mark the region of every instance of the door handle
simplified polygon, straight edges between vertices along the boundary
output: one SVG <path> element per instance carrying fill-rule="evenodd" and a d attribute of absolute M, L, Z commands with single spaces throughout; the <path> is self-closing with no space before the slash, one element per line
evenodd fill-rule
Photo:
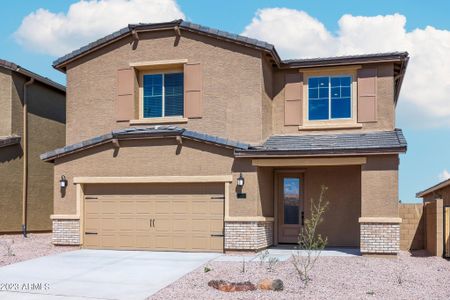
<path fill-rule="evenodd" d="M 85 235 L 96 235 L 99 233 L 95 232 L 85 232 Z"/>
<path fill-rule="evenodd" d="M 155 227 L 155 219 L 149 219 L 149 226 L 151 227 Z"/>
<path fill-rule="evenodd" d="M 301 224 L 303 227 L 304 223 L 304 213 L 302 210 L 301 215 Z"/>
<path fill-rule="evenodd" d="M 155 219 L 151 219 L 153 220 L 153 227 L 155 227 Z"/>

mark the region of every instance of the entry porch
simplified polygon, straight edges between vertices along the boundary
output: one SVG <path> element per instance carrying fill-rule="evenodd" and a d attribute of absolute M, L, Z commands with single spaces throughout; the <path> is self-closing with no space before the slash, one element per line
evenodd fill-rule
<path fill-rule="evenodd" d="M 252 164 L 256 169 L 260 200 L 257 209 L 258 216 L 245 221 L 236 222 L 225 219 L 225 249 L 230 250 L 234 249 L 261 248 L 296 244 L 300 232 L 310 215 L 312 202 L 317 203 L 323 186 L 327 188 L 323 201 L 328 203 L 327 209 L 323 217 L 323 221 L 318 228 L 318 233 L 327 238 L 327 247 L 340 247 L 359 248 L 362 254 L 396 254 L 399 250 L 400 228 L 401 220 L 398 215 L 397 179 L 398 155 L 380 155 L 378 156 L 367 156 L 288 158 L 252 158 Z M 248 245 L 249 235 L 253 235 L 254 244 Z"/>

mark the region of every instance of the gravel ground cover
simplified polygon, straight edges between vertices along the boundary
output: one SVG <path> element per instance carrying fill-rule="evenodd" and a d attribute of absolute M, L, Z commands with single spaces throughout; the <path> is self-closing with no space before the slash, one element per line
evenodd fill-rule
<path fill-rule="evenodd" d="M 320 257 L 311 275 L 312 280 L 306 288 L 302 284 L 290 260 L 278 263 L 272 272 L 267 272 L 267 262 L 263 265 L 257 262 L 246 263 L 246 272 L 242 273 L 242 262 L 211 262 L 207 265 L 211 270 L 205 274 L 204 265 L 149 298 L 153 300 L 160 299 L 296 299 L 304 298 L 315 299 L 450 299 L 450 261 L 437 257 L 426 257 L 423 252 L 417 252 L 413 255 L 407 252 L 401 252 L 396 258 L 356 257 Z M 256 284 L 263 278 L 278 279 L 283 280 L 285 288 L 282 292 L 266 291 L 237 292 L 231 293 L 220 292 L 206 285 L 211 280 L 250 281 Z"/>
<path fill-rule="evenodd" d="M 7 265 L 34 258 L 78 249 L 78 247 L 68 246 L 55 246 L 51 244 L 51 233 L 40 233 L 38 234 L 28 234 L 28 238 L 25 238 L 21 235 L 0 235 L 0 267 Z"/>

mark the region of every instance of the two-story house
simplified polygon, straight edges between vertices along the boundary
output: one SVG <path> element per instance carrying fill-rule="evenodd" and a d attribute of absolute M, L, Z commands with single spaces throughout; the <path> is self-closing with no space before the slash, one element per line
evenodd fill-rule
<path fill-rule="evenodd" d="M 41 153 L 65 145 L 65 87 L 59 84 L 11 62 L 0 60 L 0 233 L 22 232 L 26 235 L 27 231 L 51 231 L 52 227 L 50 216 L 53 212 L 53 181 L 54 175 L 52 166 L 42 161 L 39 157 Z"/>
<path fill-rule="evenodd" d="M 400 130 L 395 128 L 395 109 L 409 55 L 402 52 L 313 59 L 281 60 L 272 44 L 179 20 L 164 23 L 131 25 L 54 61 L 54 67 L 67 74 L 67 146 L 44 154 L 40 158 L 55 165 L 53 236 L 54 244 L 80 244 L 87 248 L 198 251 L 255 250 L 283 243 L 296 243 L 300 229 L 309 215 L 311 199 L 318 199 L 322 184 L 328 187 L 326 199 L 330 204 L 320 231 L 328 240 L 329 246 L 360 247 L 363 253 L 395 254 L 399 249 L 398 176 L 399 154 L 406 151 L 406 142 Z M 66 178 L 68 187 L 60 191 L 60 181 L 64 186 Z"/>

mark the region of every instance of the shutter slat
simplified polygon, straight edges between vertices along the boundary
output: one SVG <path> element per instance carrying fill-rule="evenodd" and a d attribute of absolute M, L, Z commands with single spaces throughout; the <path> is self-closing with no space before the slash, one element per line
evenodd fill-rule
<path fill-rule="evenodd" d="M 292 74 L 285 74 L 285 87 L 284 91 L 285 99 L 285 125 L 302 125 L 303 118 L 303 114 L 302 110 L 303 106 L 303 77 L 302 73 L 296 73 Z"/>
<path fill-rule="evenodd" d="M 202 100 L 203 79 L 202 68 L 200 63 L 188 63 L 184 65 L 184 116 L 187 118 L 201 118 L 203 113 L 203 98 Z"/>
<path fill-rule="evenodd" d="M 116 112 L 116 121 L 127 121 L 131 120 L 135 118 L 135 98 L 134 94 L 135 88 L 135 76 L 134 69 L 119 69 L 117 72 L 117 89 Z"/>
<path fill-rule="evenodd" d="M 358 72 L 358 100 L 357 104 L 358 108 L 358 114 L 357 119 L 359 123 L 372 122 L 377 122 L 377 69 L 359 69 Z"/>

